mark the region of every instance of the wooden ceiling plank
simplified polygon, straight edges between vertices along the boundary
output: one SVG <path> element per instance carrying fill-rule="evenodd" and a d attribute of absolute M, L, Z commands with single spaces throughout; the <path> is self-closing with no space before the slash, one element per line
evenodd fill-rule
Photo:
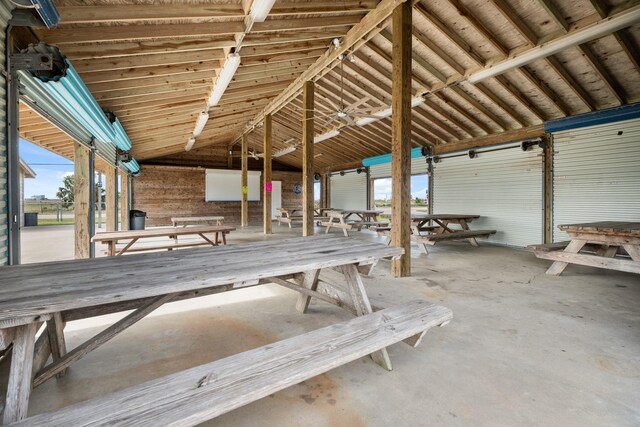
<path fill-rule="evenodd" d="M 99 83 L 86 84 L 90 90 L 94 95 L 99 93 L 110 92 L 123 89 L 133 89 L 146 87 L 161 86 L 182 82 L 192 82 L 209 81 L 213 86 L 214 73 L 210 70 L 197 72 L 176 74 L 165 76 L 156 76 Z"/>
<path fill-rule="evenodd" d="M 538 42 L 538 37 L 520 17 L 515 12 L 506 0 L 490 0 L 501 14 L 505 17 L 520 34 L 529 46 L 535 46 Z"/>
<path fill-rule="evenodd" d="M 415 27 L 414 27 L 412 31 L 414 37 L 418 41 L 425 46 L 430 50 L 443 61 L 447 64 L 453 69 L 461 76 L 466 73 L 466 69 L 455 60 L 439 46 L 433 42 Z"/>
<path fill-rule="evenodd" d="M 552 0 L 538 0 L 539 3 L 545 10 L 555 23 L 565 32 L 569 32 L 569 25 L 558 8 L 555 5 Z"/>
<path fill-rule="evenodd" d="M 588 92 L 582 87 L 580 83 L 573 78 L 562 64 L 556 57 L 552 55 L 546 58 L 546 61 L 550 66 L 581 101 L 590 111 L 594 111 L 596 108 L 596 103 Z"/>
<path fill-rule="evenodd" d="M 518 73 L 524 77 L 527 81 L 535 87 L 565 116 L 571 115 L 571 111 L 567 104 L 549 87 L 546 83 L 536 76 L 525 66 L 517 69 Z"/>
<path fill-rule="evenodd" d="M 507 48 L 501 43 L 497 39 L 491 31 L 480 21 L 476 18 L 474 13 L 467 8 L 460 0 L 449 0 L 449 1 L 457 11 L 459 15 L 465 19 L 470 25 L 488 41 L 501 53 L 503 57 L 508 56 L 509 52 Z"/>
<path fill-rule="evenodd" d="M 455 46 L 465 53 L 467 57 L 474 61 L 478 66 L 486 66 L 486 61 L 474 51 L 474 50 L 464 39 L 436 16 L 427 10 L 422 3 L 417 3 L 415 8 L 418 12 L 444 35 Z"/>
<path fill-rule="evenodd" d="M 476 100 L 459 86 L 451 86 L 450 89 L 481 113 L 492 121 L 502 130 L 509 130 L 508 125 L 497 115 L 492 112 L 482 104 Z"/>
<path fill-rule="evenodd" d="M 61 24 L 70 24 L 106 22 L 124 22 L 154 20 L 180 20 L 227 17 L 243 17 L 245 12 L 236 4 L 227 4 L 219 3 L 214 5 L 182 4 L 169 4 L 149 6 L 141 4 L 97 5 L 83 6 L 61 5 L 57 7 L 61 17 Z"/>
<path fill-rule="evenodd" d="M 112 82 L 137 79 L 195 73 L 207 71 L 213 76 L 215 75 L 215 70 L 220 67 L 220 60 L 212 60 L 195 63 L 179 64 L 150 67 L 134 68 L 122 70 L 115 70 L 86 73 L 83 76 L 84 83 L 88 85 L 92 84 Z"/>
<path fill-rule="evenodd" d="M 119 70 L 125 70 L 144 67 L 154 67 L 181 64 L 196 64 L 209 61 L 220 60 L 224 58 L 222 50 L 209 50 L 205 51 L 167 53 L 120 57 L 82 60 L 74 62 L 74 66 L 79 73 L 83 76 L 88 73 L 95 72 Z"/>
<path fill-rule="evenodd" d="M 412 61 L 418 66 L 442 82 L 446 82 L 447 78 L 443 73 L 428 62 L 419 55 L 413 54 L 412 57 Z M 392 44 L 392 34 L 388 30 L 384 30 L 379 33 L 388 43 Z"/>
<path fill-rule="evenodd" d="M 590 0 L 591 3 L 593 7 L 599 15 L 602 18 L 606 18 L 608 15 L 608 6 L 601 0 Z"/>
<path fill-rule="evenodd" d="M 639 50 L 636 44 L 632 38 L 628 33 L 627 30 L 622 30 L 614 33 L 614 36 L 620 45 L 627 56 L 634 66 L 636 70 L 640 72 L 640 55 Z"/>
<path fill-rule="evenodd" d="M 547 120 L 547 115 L 536 105 L 530 100 L 517 88 L 503 75 L 494 77 L 494 80 L 516 100 L 527 109 L 541 121 Z"/>
<path fill-rule="evenodd" d="M 514 109 L 501 99 L 489 88 L 483 83 L 478 83 L 474 85 L 474 87 L 501 109 L 510 117 L 522 127 L 528 126 L 526 120 L 517 113 Z"/>
<path fill-rule="evenodd" d="M 470 137 L 476 136 L 476 134 L 465 124 L 457 118 L 451 113 L 447 111 L 432 100 L 432 97 L 425 97 L 425 104 L 428 108 L 437 113 L 443 118 L 448 120 L 455 124 L 459 128 Z"/>
<path fill-rule="evenodd" d="M 604 66 L 598 57 L 593 52 L 589 46 L 583 44 L 583 45 L 578 46 L 584 57 L 600 78 L 605 84 L 608 89 L 614 96 L 620 105 L 626 104 L 626 96 L 618 81 L 614 78 Z"/>

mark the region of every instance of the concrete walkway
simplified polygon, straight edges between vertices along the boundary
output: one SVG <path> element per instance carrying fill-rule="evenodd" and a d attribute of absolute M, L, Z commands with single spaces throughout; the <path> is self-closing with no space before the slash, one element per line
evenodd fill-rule
<path fill-rule="evenodd" d="M 391 279 L 388 262 L 381 262 L 365 283 L 370 297 L 387 306 L 422 297 L 453 309 L 454 319 L 448 326 L 430 331 L 417 350 L 401 344 L 389 348 L 395 370 L 387 373 L 366 357 L 210 421 L 209 426 L 572 426 L 636 426 L 640 424 L 640 276 L 571 265 L 560 278 L 543 274 L 550 263 L 535 258 L 530 252 L 486 245 L 474 248 L 462 242 L 435 246 L 428 256 L 419 253 L 417 246 L 412 250 L 413 278 Z M 300 315 L 294 309 L 297 293 L 271 285 L 167 305 L 70 368 L 65 378 L 48 382 L 34 390 L 30 413 L 36 414 L 308 331 L 351 317 L 347 313 L 325 303 L 313 301 L 308 314 Z M 69 323 L 67 333 L 69 349 L 83 342 L 119 315 Z M 258 227 L 230 234 L 230 243 L 265 239 Z M 301 233 L 275 226 L 273 240 Z M 355 238 L 380 241 L 372 232 L 353 233 Z"/>

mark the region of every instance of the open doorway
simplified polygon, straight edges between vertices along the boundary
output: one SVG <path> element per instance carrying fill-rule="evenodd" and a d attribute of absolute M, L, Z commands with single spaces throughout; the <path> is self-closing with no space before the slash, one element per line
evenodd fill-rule
<path fill-rule="evenodd" d="M 429 212 L 429 207 L 428 201 L 429 199 L 429 178 L 427 174 L 411 175 L 410 192 L 411 190 L 411 209 L 420 212 Z M 391 213 L 392 205 L 392 179 L 388 177 L 373 179 L 373 208 L 387 213 Z"/>

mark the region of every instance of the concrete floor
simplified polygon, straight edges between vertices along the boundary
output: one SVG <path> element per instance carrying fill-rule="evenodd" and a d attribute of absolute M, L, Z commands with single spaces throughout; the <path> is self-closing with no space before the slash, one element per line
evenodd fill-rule
<path fill-rule="evenodd" d="M 455 318 L 447 327 L 431 330 L 416 350 L 399 343 L 389 349 L 395 370 L 387 373 L 366 357 L 210 421 L 206 426 L 244 426 L 267 425 L 290 426 L 510 426 L 517 425 L 588 426 L 636 426 L 640 424 L 640 276 L 571 265 L 560 278 L 543 274 L 550 262 L 538 260 L 530 252 L 486 245 L 476 249 L 464 243 L 447 243 L 433 248 L 427 257 L 413 247 L 412 278 L 392 279 L 387 261 L 380 262 L 372 278 L 364 278 L 370 298 L 387 306 L 420 297 L 452 308 Z M 34 390 L 29 413 L 35 414 L 106 393 L 350 318 L 346 312 L 322 302 L 313 302 L 307 315 L 299 315 L 294 308 L 297 293 L 272 285 L 166 305 L 72 367 L 63 379 L 50 381 Z M 70 323 L 67 328 L 68 347 L 78 345 L 120 316 L 109 316 Z M 231 234 L 230 243 L 265 239 L 256 226 Z M 275 226 L 273 240 L 292 235 L 288 228 Z M 374 233 L 353 233 L 357 239 L 380 240 Z"/>

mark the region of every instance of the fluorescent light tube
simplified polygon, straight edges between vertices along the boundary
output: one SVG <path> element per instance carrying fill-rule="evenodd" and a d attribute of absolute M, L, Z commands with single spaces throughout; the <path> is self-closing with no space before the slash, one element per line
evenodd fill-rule
<path fill-rule="evenodd" d="M 414 108 L 424 103 L 425 101 L 423 97 L 422 96 L 418 96 L 411 99 L 411 107 Z"/>
<path fill-rule="evenodd" d="M 576 46 L 607 35 L 624 28 L 631 26 L 640 20 L 640 6 L 635 6 L 617 14 L 612 17 L 606 18 L 596 23 L 578 30 L 573 31 L 556 39 L 535 47 L 514 58 L 508 59 L 498 63 L 489 68 L 476 72 L 468 77 L 467 81 L 473 84 L 504 73 L 510 70 L 526 65 L 539 59 L 545 58 L 571 47 Z"/>
<path fill-rule="evenodd" d="M 201 112 L 199 116 L 196 123 L 193 133 L 193 137 L 198 137 L 202 132 L 209 118 L 209 114 L 206 112 Z"/>
<path fill-rule="evenodd" d="M 264 22 L 275 2 L 275 0 L 254 0 L 250 10 L 249 16 L 252 18 L 253 22 Z"/>
<path fill-rule="evenodd" d="M 217 105 L 233 77 L 240 63 L 240 54 L 234 53 L 228 55 L 224 64 L 217 78 L 208 101 L 209 106 L 213 106 Z"/>
<path fill-rule="evenodd" d="M 193 137 L 191 137 L 188 141 L 185 147 L 185 151 L 190 151 L 195 143 L 195 138 Z"/>
<path fill-rule="evenodd" d="M 318 143 L 334 137 L 339 135 L 340 131 L 336 129 L 331 131 L 330 131 L 320 135 L 314 137 L 314 143 Z"/>
<path fill-rule="evenodd" d="M 374 122 L 392 116 L 392 107 L 387 108 L 374 112 L 368 117 L 363 117 L 355 121 L 356 125 L 360 126 L 364 126 L 370 124 Z M 424 97 L 420 96 L 412 98 L 410 102 L 411 107 L 414 108 L 424 103 L 425 102 Z"/>

